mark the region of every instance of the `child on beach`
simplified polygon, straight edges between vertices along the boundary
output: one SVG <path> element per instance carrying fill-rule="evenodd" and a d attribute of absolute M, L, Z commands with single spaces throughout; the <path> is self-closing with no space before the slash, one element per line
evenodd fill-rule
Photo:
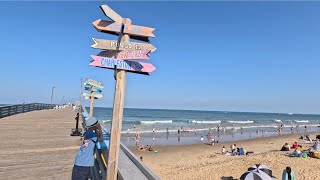
<path fill-rule="evenodd" d="M 87 180 L 90 176 L 90 168 L 94 166 L 94 150 L 96 142 L 99 141 L 99 142 L 103 141 L 103 137 L 100 125 L 96 119 L 96 118 L 93 117 L 86 120 L 86 126 L 88 129 L 84 134 L 84 138 L 83 143 L 80 148 L 76 156 L 73 169 L 72 172 L 72 180 Z"/>
<path fill-rule="evenodd" d="M 222 154 L 226 154 L 225 146 L 224 145 L 221 151 Z"/>

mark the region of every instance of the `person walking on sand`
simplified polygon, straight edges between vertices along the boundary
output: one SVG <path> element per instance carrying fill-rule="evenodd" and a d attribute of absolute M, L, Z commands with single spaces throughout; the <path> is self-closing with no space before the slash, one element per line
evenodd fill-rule
<path fill-rule="evenodd" d="M 294 173 L 291 169 L 290 167 L 285 167 L 287 168 L 283 171 L 282 180 L 296 180 L 295 174 Z"/>

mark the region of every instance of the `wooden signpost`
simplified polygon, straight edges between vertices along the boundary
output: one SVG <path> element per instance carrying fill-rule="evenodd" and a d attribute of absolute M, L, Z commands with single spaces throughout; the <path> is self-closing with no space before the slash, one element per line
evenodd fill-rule
<path fill-rule="evenodd" d="M 106 51 L 102 51 L 96 56 L 100 56 L 114 59 L 121 60 L 148 60 L 150 59 L 149 56 L 150 51 L 148 50 L 124 50 L 120 51 L 114 50 L 104 50 Z"/>
<path fill-rule="evenodd" d="M 105 50 L 99 53 L 98 56 L 92 56 L 93 61 L 88 65 L 115 70 L 115 81 L 116 79 L 112 119 L 110 137 L 109 151 L 107 171 L 107 180 L 117 180 L 118 161 L 120 148 L 120 141 L 123 115 L 126 81 L 126 72 L 132 72 L 142 74 L 148 74 L 154 71 L 155 67 L 151 64 L 137 61 L 135 60 L 149 60 L 148 54 L 156 50 L 156 49 L 151 43 L 142 43 L 130 42 L 130 37 L 137 40 L 141 40 L 145 42 L 149 42 L 148 37 L 155 37 L 152 32 L 155 29 L 141 26 L 131 25 L 131 20 L 127 18 L 123 18 L 109 7 L 106 5 L 99 6 L 107 18 L 108 17 L 113 21 L 97 20 L 92 24 L 98 31 L 114 35 L 119 35 L 119 41 L 92 38 L 95 44 L 90 47 Z"/>
<path fill-rule="evenodd" d="M 93 113 L 94 99 L 98 99 L 102 98 L 102 94 L 95 94 L 94 92 L 99 92 L 101 93 L 102 91 L 103 86 L 102 83 L 99 82 L 91 79 L 86 79 L 87 81 L 83 84 L 85 85 L 85 89 L 83 90 L 86 90 L 90 92 L 90 94 L 86 93 L 83 93 L 84 99 L 90 99 L 90 111 L 89 116 L 92 117 L 93 115 Z"/>

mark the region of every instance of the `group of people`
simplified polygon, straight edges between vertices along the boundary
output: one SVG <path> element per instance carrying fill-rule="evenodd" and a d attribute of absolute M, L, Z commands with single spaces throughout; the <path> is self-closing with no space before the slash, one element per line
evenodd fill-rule
<path fill-rule="evenodd" d="M 225 146 L 222 147 L 221 154 L 224 155 L 226 154 L 229 155 L 233 156 L 238 155 L 252 155 L 253 153 L 252 151 L 248 151 L 248 152 L 243 149 L 244 148 L 239 147 L 238 148 L 236 144 L 232 144 L 230 147 L 230 152 L 226 151 L 226 150 Z"/>
<path fill-rule="evenodd" d="M 147 151 L 145 150 L 150 151 L 154 151 L 153 147 L 150 145 L 151 146 L 147 145 L 146 146 L 145 148 L 142 144 L 141 146 L 137 146 L 137 150 L 142 151 Z"/>

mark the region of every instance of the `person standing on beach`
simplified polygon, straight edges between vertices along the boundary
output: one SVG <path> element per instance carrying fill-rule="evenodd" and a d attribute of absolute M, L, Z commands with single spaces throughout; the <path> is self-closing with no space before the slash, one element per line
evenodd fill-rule
<path fill-rule="evenodd" d="M 211 138 L 211 136 L 210 132 L 208 132 L 207 136 L 208 142 Z"/>
<path fill-rule="evenodd" d="M 178 129 L 178 135 L 180 135 L 180 129 Z"/>
<path fill-rule="evenodd" d="M 231 152 L 234 153 L 236 149 L 236 144 L 233 144 L 229 147 L 231 148 Z"/>
<path fill-rule="evenodd" d="M 298 134 L 299 125 L 296 125 L 296 130 Z"/>
<path fill-rule="evenodd" d="M 282 180 L 296 180 L 295 174 L 294 173 L 291 169 L 290 167 L 285 167 L 287 168 L 283 171 Z"/>
<path fill-rule="evenodd" d="M 221 151 L 222 154 L 226 154 L 225 146 L 224 145 Z"/>
<path fill-rule="evenodd" d="M 136 132 L 135 138 L 135 142 L 136 146 L 138 145 L 140 140 L 140 136 L 139 132 Z"/>
<path fill-rule="evenodd" d="M 241 125 L 240 129 L 242 135 L 243 133 L 243 127 Z"/>
<path fill-rule="evenodd" d="M 72 172 L 72 180 L 87 180 L 90 176 L 90 168 L 94 166 L 94 151 L 96 144 L 97 141 L 104 143 L 103 138 L 101 127 L 99 123 L 95 117 L 90 117 L 92 118 L 87 119 L 85 123 L 85 124 L 88 129 L 84 134 L 83 144 L 81 146 L 76 156 L 73 169 Z M 106 147 L 105 143 L 103 147 Z"/>
<path fill-rule="evenodd" d="M 249 131 L 249 133 L 250 139 L 252 136 L 251 135 L 251 131 Z"/>

